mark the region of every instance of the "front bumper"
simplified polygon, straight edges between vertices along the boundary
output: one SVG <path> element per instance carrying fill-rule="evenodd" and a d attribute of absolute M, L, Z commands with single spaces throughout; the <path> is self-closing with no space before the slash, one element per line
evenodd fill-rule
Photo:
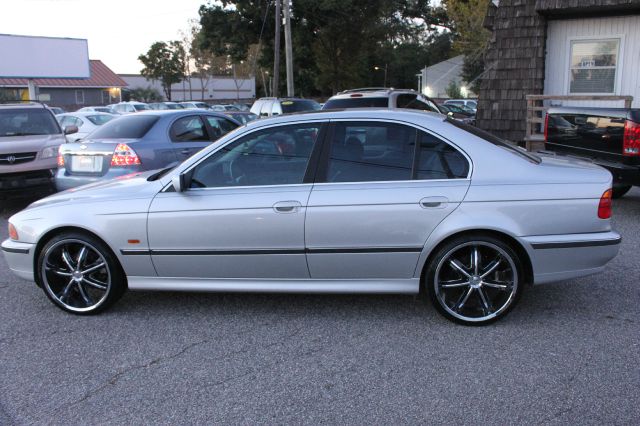
<path fill-rule="evenodd" d="M 35 244 L 18 242 L 8 239 L 1 244 L 1 248 L 10 269 L 13 273 L 22 278 L 31 281 L 35 281 L 34 274 L 34 258 Z"/>
<path fill-rule="evenodd" d="M 614 231 L 597 233 L 560 235 L 530 236 L 522 238 L 531 259 L 534 275 L 534 284 L 539 284 L 571 279 L 598 273 L 604 270 L 605 265 L 615 257 L 618 253 L 621 241 L 620 235 Z"/>
<path fill-rule="evenodd" d="M 44 170 L 39 170 L 11 173 L 4 173 L 0 174 L 0 193 L 19 192 L 24 192 L 24 189 L 45 188 L 53 188 L 54 177 L 56 173 L 56 169 L 42 169 Z"/>

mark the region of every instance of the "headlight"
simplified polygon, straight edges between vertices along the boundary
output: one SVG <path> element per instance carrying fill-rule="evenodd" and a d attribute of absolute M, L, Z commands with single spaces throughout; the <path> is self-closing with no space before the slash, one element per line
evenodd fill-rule
<path fill-rule="evenodd" d="M 41 158 L 43 159 L 47 158 L 56 157 L 58 154 L 58 146 L 51 146 L 43 149 L 41 154 Z"/>

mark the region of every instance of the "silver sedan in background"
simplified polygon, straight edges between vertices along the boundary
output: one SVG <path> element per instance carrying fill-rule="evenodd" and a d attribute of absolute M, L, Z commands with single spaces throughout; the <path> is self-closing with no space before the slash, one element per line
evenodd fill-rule
<path fill-rule="evenodd" d="M 486 324 L 504 316 L 515 306 L 526 286 L 564 280 L 600 272 L 617 253 L 621 237 L 611 229 L 611 174 L 603 168 L 579 160 L 530 154 L 482 131 L 438 114 L 406 110 L 371 109 L 321 112 L 254 121 L 230 133 L 173 169 L 139 173 L 74 189 L 40 200 L 9 219 L 9 238 L 1 245 L 9 265 L 17 275 L 36 282 L 55 305 L 71 313 L 94 314 L 113 304 L 126 290 L 424 294 L 444 317 L 463 324 Z"/>

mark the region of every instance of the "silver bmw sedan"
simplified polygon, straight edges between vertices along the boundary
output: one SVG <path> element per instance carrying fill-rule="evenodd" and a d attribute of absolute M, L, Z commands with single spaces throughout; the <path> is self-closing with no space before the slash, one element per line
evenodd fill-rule
<path fill-rule="evenodd" d="M 104 310 L 129 290 L 338 293 L 383 293 L 424 294 L 444 317 L 463 324 L 487 324 L 507 314 L 515 306 L 526 287 L 598 273 L 618 252 L 620 236 L 610 228 L 612 175 L 603 168 L 575 159 L 531 154 L 489 134 L 438 114 L 417 111 L 363 109 L 294 115 L 255 121 L 230 133 L 173 169 L 138 173 L 65 191 L 36 202 L 9 219 L 9 238 L 1 244 L 9 266 L 19 276 L 37 283 L 56 306 L 75 314 L 92 314 Z"/>

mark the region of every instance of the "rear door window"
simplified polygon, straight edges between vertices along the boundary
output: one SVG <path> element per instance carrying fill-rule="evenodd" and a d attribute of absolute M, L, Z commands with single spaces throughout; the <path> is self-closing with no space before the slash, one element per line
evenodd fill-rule
<path fill-rule="evenodd" d="M 329 161 L 326 173 L 326 182 L 358 182 L 410 180 L 412 176 L 412 169 L 415 146 L 416 132 L 414 128 L 398 124 L 370 122 L 346 122 L 335 124 L 334 131 L 330 141 L 330 152 Z"/>
<path fill-rule="evenodd" d="M 416 178 L 420 180 L 445 179 L 467 178 L 469 171 L 469 164 L 466 158 L 458 151 L 450 145 L 430 134 L 423 132 L 419 132 L 419 140 L 420 142 L 416 174 Z"/>

